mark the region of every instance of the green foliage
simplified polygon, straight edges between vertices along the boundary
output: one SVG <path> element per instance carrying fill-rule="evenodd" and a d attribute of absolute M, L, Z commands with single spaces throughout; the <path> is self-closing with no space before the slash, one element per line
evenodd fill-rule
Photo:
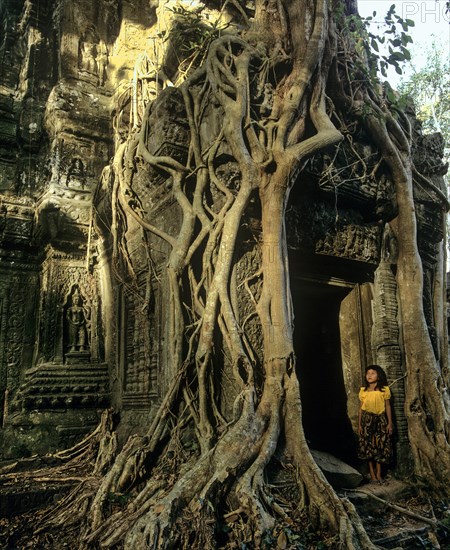
<path fill-rule="evenodd" d="M 408 19 L 404 19 L 395 13 L 395 4 L 392 4 L 384 18 L 384 23 L 380 26 L 381 34 L 375 34 L 367 29 L 378 13 L 375 10 L 371 16 L 361 19 L 363 25 L 366 30 L 371 50 L 369 55 L 373 64 L 378 68 L 383 76 L 387 78 L 387 71 L 390 66 L 394 67 L 398 75 L 403 73 L 402 66 L 403 62 L 411 60 L 411 54 L 407 46 L 413 42 L 412 38 L 409 33 L 409 29 L 415 26 L 414 20 Z"/>
<path fill-rule="evenodd" d="M 121 506 L 123 506 L 127 505 L 131 498 L 131 494 L 127 494 L 108 492 L 107 497 L 108 501 L 112 504 L 117 504 Z"/>
<path fill-rule="evenodd" d="M 411 63 L 412 76 L 402 82 L 399 87 L 399 94 L 411 97 L 416 105 L 418 118 L 423 122 L 423 128 L 426 133 L 441 132 L 447 144 L 447 153 L 450 146 L 450 61 L 440 53 L 445 50 L 435 37 L 431 46 L 426 53 L 427 64 L 422 69 L 417 69 Z"/>
<path fill-rule="evenodd" d="M 408 32 L 410 28 L 414 26 L 414 20 L 404 19 L 395 13 L 395 5 L 392 5 L 384 17 L 383 21 L 378 23 L 379 34 L 374 33 L 374 19 L 376 15 L 376 11 L 370 16 L 364 18 L 357 14 L 346 16 L 341 9 L 336 11 L 336 18 L 342 34 L 350 38 L 350 51 L 346 54 L 352 58 L 352 62 L 357 71 L 358 76 L 352 75 L 357 80 L 364 74 L 370 82 L 376 82 L 379 78 L 379 73 L 386 78 L 388 67 L 394 67 L 397 73 L 402 74 L 402 64 L 411 60 L 411 54 L 407 46 L 414 41 Z"/>
<path fill-rule="evenodd" d="M 432 43 L 426 52 L 427 64 L 419 70 L 411 63 L 412 75 L 401 83 L 398 90 L 401 98 L 412 98 L 415 104 L 417 117 L 421 120 L 424 133 L 440 132 L 445 140 L 444 161 L 450 162 L 450 60 L 441 53 L 445 50 L 439 40 L 434 37 Z M 445 177 L 447 188 L 450 189 L 450 175 L 448 172 Z M 446 240 L 450 243 L 450 235 L 449 232 Z M 448 233 L 450 230 L 450 224 L 448 224 Z"/>
<path fill-rule="evenodd" d="M 212 22 L 209 19 L 209 14 L 204 5 L 200 4 L 196 7 L 191 6 L 187 8 L 180 3 L 173 7 L 164 8 L 174 14 L 177 23 L 169 33 L 164 32 L 159 34 L 158 38 L 165 40 L 169 39 L 173 41 L 180 57 L 186 60 L 185 65 L 190 68 L 197 66 L 204 58 L 212 41 L 219 37 L 224 30 L 229 26 L 220 22 L 220 18 Z M 185 68 L 181 66 L 181 71 L 184 72 Z"/>

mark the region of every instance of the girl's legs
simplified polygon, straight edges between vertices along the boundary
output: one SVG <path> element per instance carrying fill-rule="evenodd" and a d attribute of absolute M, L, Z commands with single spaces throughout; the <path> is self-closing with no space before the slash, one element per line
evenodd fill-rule
<path fill-rule="evenodd" d="M 381 482 L 382 481 L 381 470 L 381 463 L 377 462 L 375 462 L 376 468 L 376 479 Z"/>
<path fill-rule="evenodd" d="M 381 472 L 381 463 L 378 462 L 373 460 L 369 460 L 368 462 L 371 479 L 373 481 L 377 481 L 381 482 L 383 480 Z"/>
<path fill-rule="evenodd" d="M 380 464 L 379 463 L 375 463 L 372 459 L 368 461 L 369 466 L 370 476 L 372 481 L 376 481 L 380 478 L 377 477 L 378 471 L 378 466 L 380 466 Z M 375 469 L 375 464 L 376 464 L 377 468 L 376 467 L 377 471 Z"/>

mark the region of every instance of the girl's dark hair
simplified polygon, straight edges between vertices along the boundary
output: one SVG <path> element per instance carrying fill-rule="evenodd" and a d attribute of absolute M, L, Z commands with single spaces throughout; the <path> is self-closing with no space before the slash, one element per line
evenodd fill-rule
<path fill-rule="evenodd" d="M 383 391 L 383 387 L 388 386 L 387 376 L 386 375 L 383 369 L 378 365 L 368 365 L 365 370 L 365 374 L 367 374 L 368 370 L 374 370 L 378 373 L 378 378 L 377 383 L 375 389 L 381 391 Z M 369 389 L 369 384 L 365 378 L 365 389 Z"/>

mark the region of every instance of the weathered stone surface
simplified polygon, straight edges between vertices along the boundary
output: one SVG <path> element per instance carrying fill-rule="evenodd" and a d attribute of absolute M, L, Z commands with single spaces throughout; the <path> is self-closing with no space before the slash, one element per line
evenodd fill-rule
<path fill-rule="evenodd" d="M 338 489 L 345 488 L 354 488 L 360 485 L 363 480 L 362 474 L 344 462 L 335 457 L 331 454 L 315 450 L 311 450 L 312 455 L 317 464 L 324 474 L 327 479 L 333 487 Z"/>
<path fill-rule="evenodd" d="M 71 364 L 66 366 L 47 364 L 40 365 L 26 372 L 23 385 L 16 395 L 16 403 L 21 405 L 25 410 L 87 408 L 106 408 L 109 404 L 109 380 L 107 368 L 105 364 L 92 365 L 87 363 Z"/>

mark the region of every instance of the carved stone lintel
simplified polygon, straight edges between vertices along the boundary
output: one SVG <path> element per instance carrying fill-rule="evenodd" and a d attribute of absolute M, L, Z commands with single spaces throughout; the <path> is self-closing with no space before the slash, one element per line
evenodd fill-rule
<path fill-rule="evenodd" d="M 365 223 L 360 217 L 350 210 L 342 209 L 338 211 L 330 208 L 327 204 L 309 199 L 304 201 L 299 205 L 293 205 L 287 214 L 288 239 L 290 247 L 309 250 L 317 254 L 337 257 L 376 265 L 379 260 L 379 256 L 381 236 L 381 228 L 378 223 Z"/>

